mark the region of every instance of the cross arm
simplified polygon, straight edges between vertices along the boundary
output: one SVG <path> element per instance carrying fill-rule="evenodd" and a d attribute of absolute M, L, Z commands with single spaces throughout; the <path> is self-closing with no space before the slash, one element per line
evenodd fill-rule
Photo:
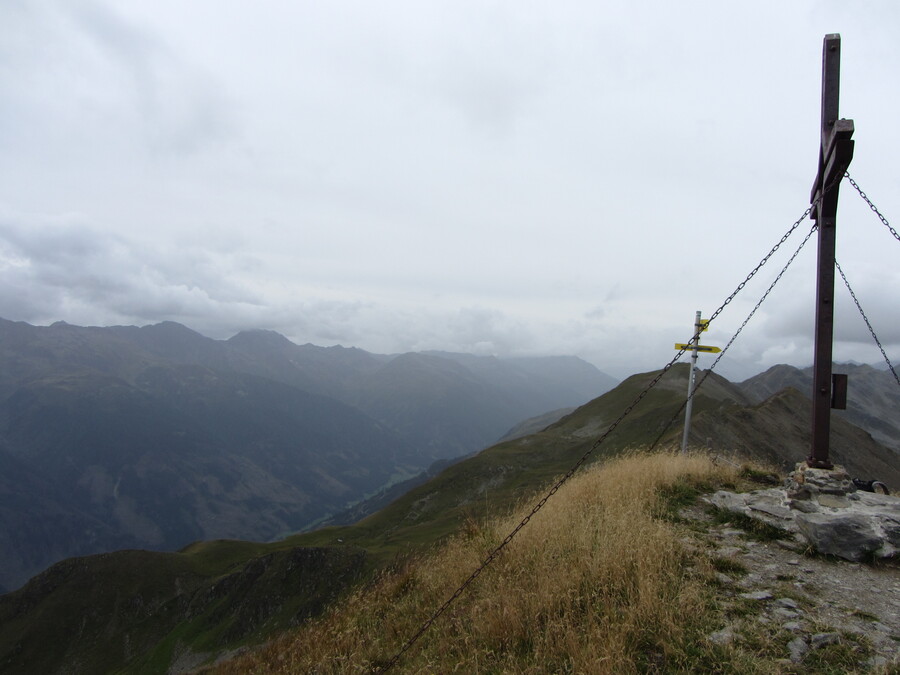
<path fill-rule="evenodd" d="M 834 180 L 845 172 L 853 157 L 854 143 L 852 136 L 854 132 L 854 120 L 840 119 L 835 121 L 831 131 L 823 142 L 822 159 L 811 193 L 810 202 L 813 203 L 818 199 L 820 191 L 831 185 Z"/>

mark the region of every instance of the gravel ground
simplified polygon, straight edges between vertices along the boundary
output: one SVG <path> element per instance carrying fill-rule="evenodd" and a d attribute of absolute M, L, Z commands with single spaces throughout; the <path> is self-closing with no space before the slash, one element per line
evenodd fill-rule
<path fill-rule="evenodd" d="M 875 652 L 859 665 L 859 670 L 880 673 L 900 673 L 900 565 L 896 560 L 871 565 L 806 554 L 804 545 L 792 540 L 757 541 L 743 531 L 728 525 L 716 525 L 701 507 L 685 510 L 682 516 L 704 524 L 705 534 L 699 534 L 715 559 L 726 562 L 717 576 L 723 588 L 723 604 L 742 603 L 758 610 L 731 623 L 709 637 L 714 641 L 728 643 L 761 626 L 782 630 L 795 638 L 788 640 L 783 660 L 789 672 L 803 672 L 803 664 L 810 652 L 825 645 L 842 641 L 853 635 L 866 636 Z M 730 563 L 734 564 L 734 571 L 728 569 Z"/>

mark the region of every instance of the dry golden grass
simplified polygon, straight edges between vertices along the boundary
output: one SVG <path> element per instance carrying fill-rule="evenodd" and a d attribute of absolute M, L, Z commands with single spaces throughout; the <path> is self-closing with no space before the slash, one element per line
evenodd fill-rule
<path fill-rule="evenodd" d="M 734 471 L 700 456 L 635 453 L 576 475 L 558 492 L 451 607 L 403 657 L 391 673 L 604 673 L 671 672 L 700 670 L 718 658 L 701 638 L 711 627 L 709 573 L 703 556 L 693 555 L 681 541 L 676 527 L 664 518 L 663 496 L 677 487 L 734 481 Z M 527 503 L 513 515 L 483 524 L 469 523 L 464 532 L 434 552 L 383 575 L 376 583 L 348 598 L 327 615 L 261 649 L 218 667 L 216 673 L 370 673 L 383 666 L 520 521 L 533 504 Z"/>

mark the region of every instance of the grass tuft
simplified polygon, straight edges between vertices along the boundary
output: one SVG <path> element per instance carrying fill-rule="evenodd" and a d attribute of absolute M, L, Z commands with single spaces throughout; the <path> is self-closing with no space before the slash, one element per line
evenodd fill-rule
<path fill-rule="evenodd" d="M 708 509 L 715 523 L 722 525 L 729 525 L 744 531 L 749 538 L 759 541 L 773 541 L 786 538 L 785 532 L 771 525 L 742 514 L 714 507 Z"/>
<path fill-rule="evenodd" d="M 710 558 L 710 563 L 715 570 L 724 574 L 731 574 L 743 576 L 748 573 L 747 567 L 738 561 L 727 557 L 715 556 Z"/>
<path fill-rule="evenodd" d="M 776 486 L 782 484 L 782 479 L 778 472 L 771 470 L 758 468 L 748 463 L 744 463 L 741 467 L 739 474 L 740 477 L 751 482 L 766 485 L 772 485 Z"/>

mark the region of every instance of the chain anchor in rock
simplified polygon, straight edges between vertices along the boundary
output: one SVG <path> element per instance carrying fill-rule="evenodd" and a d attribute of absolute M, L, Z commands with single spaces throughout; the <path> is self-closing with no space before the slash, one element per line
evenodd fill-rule
<path fill-rule="evenodd" d="M 889 490 L 883 482 L 876 480 L 865 480 L 856 478 L 852 478 L 852 482 L 857 489 L 863 491 L 873 493 L 878 493 L 888 495 L 890 494 Z"/>

